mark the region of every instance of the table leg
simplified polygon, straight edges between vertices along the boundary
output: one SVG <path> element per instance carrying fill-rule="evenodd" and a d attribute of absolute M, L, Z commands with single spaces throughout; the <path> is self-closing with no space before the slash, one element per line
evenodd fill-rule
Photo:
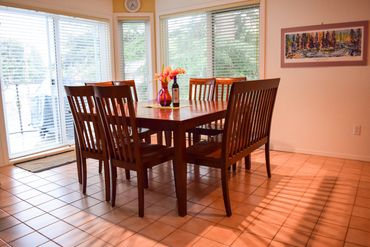
<path fill-rule="evenodd" d="M 174 146 L 175 150 L 174 165 L 174 169 L 176 185 L 176 191 L 178 208 L 178 212 L 179 216 L 186 216 L 187 212 L 187 182 L 186 184 L 187 176 L 187 165 L 185 162 L 184 155 L 186 150 L 186 146 L 185 131 L 180 125 L 178 129 L 174 130 Z"/>

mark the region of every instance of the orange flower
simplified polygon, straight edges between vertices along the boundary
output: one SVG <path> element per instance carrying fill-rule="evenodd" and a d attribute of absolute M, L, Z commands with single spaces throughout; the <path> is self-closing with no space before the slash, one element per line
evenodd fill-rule
<path fill-rule="evenodd" d="M 155 73 L 154 79 L 160 81 L 162 85 L 162 87 L 167 87 L 168 83 L 176 76 L 179 74 L 184 74 L 186 73 L 185 69 L 181 68 L 177 68 L 173 70 L 172 69 L 170 66 L 166 66 L 162 65 L 162 72 L 160 73 Z"/>

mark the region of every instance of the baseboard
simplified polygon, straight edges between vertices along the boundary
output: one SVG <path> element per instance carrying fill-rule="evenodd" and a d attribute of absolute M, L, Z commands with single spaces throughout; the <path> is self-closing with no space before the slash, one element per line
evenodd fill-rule
<path fill-rule="evenodd" d="M 369 162 L 370 160 L 370 156 L 366 156 L 349 154 L 344 153 L 328 152 L 318 150 L 304 149 L 291 147 L 278 145 L 273 145 L 271 144 L 270 148 L 273 150 L 280 151 L 309 154 L 324 156 L 346 159 L 364 161 Z"/>

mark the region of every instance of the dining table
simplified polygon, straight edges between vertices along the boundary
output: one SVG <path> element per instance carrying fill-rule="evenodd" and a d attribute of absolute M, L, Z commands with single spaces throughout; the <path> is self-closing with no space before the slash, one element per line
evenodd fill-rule
<path fill-rule="evenodd" d="M 138 127 L 141 127 L 159 131 L 170 131 L 173 133 L 174 149 L 174 157 L 173 161 L 178 212 L 178 216 L 187 216 L 187 164 L 185 159 L 186 145 L 186 131 L 195 127 L 201 125 L 222 119 L 226 117 L 227 101 L 182 100 L 181 99 L 179 107 L 159 107 L 154 99 L 153 101 L 143 101 L 135 102 L 136 116 Z"/>

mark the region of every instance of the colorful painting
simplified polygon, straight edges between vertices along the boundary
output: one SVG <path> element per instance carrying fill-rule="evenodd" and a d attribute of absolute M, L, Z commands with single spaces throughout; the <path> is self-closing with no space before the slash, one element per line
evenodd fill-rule
<path fill-rule="evenodd" d="M 326 66 L 367 65 L 367 35 L 368 21 L 362 21 L 356 22 L 333 24 L 318 25 L 314 26 L 289 28 L 282 29 L 281 33 L 282 37 L 281 64 L 282 67 Z"/>

